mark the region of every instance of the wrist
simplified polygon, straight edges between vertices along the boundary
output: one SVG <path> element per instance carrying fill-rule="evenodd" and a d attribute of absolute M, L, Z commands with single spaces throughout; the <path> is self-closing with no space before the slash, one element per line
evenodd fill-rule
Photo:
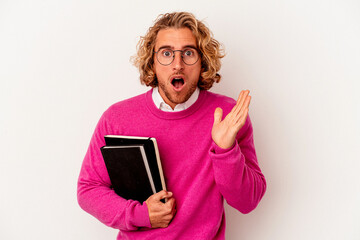
<path fill-rule="evenodd" d="M 139 227 L 144 227 L 151 228 L 151 225 L 149 216 L 148 207 L 145 201 L 144 201 L 142 205 L 138 204 L 140 205 L 135 209 L 134 210 L 134 214 L 136 223 L 135 224 Z"/>
<path fill-rule="evenodd" d="M 214 142 L 213 141 L 213 146 L 212 148 L 214 153 L 221 154 L 228 152 L 235 147 L 236 143 L 236 141 L 235 141 L 228 147 L 223 147 L 218 145 Z"/>

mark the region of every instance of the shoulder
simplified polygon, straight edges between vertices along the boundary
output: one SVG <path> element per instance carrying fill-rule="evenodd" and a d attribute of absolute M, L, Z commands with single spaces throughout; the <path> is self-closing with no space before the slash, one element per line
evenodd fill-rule
<path fill-rule="evenodd" d="M 144 108 L 146 103 L 146 94 L 148 94 L 148 92 L 142 94 L 120 101 L 113 104 L 104 112 L 103 117 L 112 119 L 115 115 L 117 117 L 121 115 L 125 115 L 133 113 L 140 111 L 143 111 Z"/>
<path fill-rule="evenodd" d="M 220 94 L 208 91 L 207 94 L 207 102 L 210 103 L 216 107 L 219 107 L 223 109 L 231 109 L 235 106 L 236 102 L 233 98 Z"/>
<path fill-rule="evenodd" d="M 217 101 L 229 104 L 235 104 L 236 102 L 233 98 L 217 93 L 212 92 L 208 91 L 208 96 L 210 99 L 217 100 Z"/>

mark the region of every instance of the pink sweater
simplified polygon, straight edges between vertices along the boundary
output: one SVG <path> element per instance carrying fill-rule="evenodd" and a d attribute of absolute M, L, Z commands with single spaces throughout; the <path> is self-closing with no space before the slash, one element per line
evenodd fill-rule
<path fill-rule="evenodd" d="M 265 179 L 258 165 L 254 146 L 252 126 L 249 117 L 238 134 L 236 143 L 231 149 L 221 149 L 212 141 L 211 134 L 214 112 L 217 107 L 222 107 L 225 116 L 236 103 L 233 99 L 206 91 L 201 91 L 198 100 L 189 108 L 180 112 L 164 112 L 156 108 L 153 102 L 150 90 L 146 93 L 112 105 L 102 116 L 95 130 L 83 162 L 78 182 L 78 201 L 81 207 L 106 225 L 120 230 L 117 239 L 225 239 L 225 219 L 223 203 L 224 199 L 233 207 L 243 213 L 248 213 L 256 207 L 264 194 L 266 187 Z M 173 192 L 177 207 L 177 213 L 167 228 L 151 229 L 146 203 L 122 199 L 110 187 L 111 183 L 99 148 L 105 145 L 104 138 L 106 134 L 155 137 L 158 144 L 167 187 L 168 191 Z"/>

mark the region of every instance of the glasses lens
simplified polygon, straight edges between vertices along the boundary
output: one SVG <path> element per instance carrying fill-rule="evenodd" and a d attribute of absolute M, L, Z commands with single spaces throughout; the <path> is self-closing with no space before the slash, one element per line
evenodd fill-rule
<path fill-rule="evenodd" d="M 170 49 L 162 49 L 160 50 L 159 50 L 157 54 L 157 58 L 160 63 L 164 65 L 170 65 L 173 60 L 173 56 L 174 52 Z"/>
<path fill-rule="evenodd" d="M 191 65 L 196 63 L 199 57 L 199 55 L 196 49 L 191 48 L 187 48 L 182 51 L 182 58 L 185 64 Z"/>

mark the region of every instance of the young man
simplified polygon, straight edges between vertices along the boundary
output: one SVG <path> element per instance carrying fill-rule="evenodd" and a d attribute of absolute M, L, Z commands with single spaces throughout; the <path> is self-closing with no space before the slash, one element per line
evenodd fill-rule
<path fill-rule="evenodd" d="M 220 80 L 219 74 L 221 53 L 220 44 L 213 38 L 208 28 L 191 14 L 183 12 L 177 12 L 162 15 L 140 41 L 135 64 L 139 68 L 141 82 L 153 88 L 146 93 L 112 105 L 102 116 L 96 128 L 83 163 L 78 183 L 78 200 L 81 207 L 107 225 L 120 230 L 118 239 L 225 239 L 225 220 L 223 200 L 244 214 L 252 211 L 258 204 L 265 192 L 266 186 L 265 179 L 258 165 L 254 146 L 252 125 L 248 116 L 248 109 L 250 101 L 249 91 L 241 91 L 237 102 L 224 96 L 208 92 L 212 85 Z M 155 137 L 158 144 L 168 192 L 162 191 L 151 196 L 143 203 L 121 198 L 110 188 L 111 183 L 100 150 L 105 145 L 104 135 L 121 135 Z M 169 200 L 165 203 L 160 202 L 164 198 Z"/>

